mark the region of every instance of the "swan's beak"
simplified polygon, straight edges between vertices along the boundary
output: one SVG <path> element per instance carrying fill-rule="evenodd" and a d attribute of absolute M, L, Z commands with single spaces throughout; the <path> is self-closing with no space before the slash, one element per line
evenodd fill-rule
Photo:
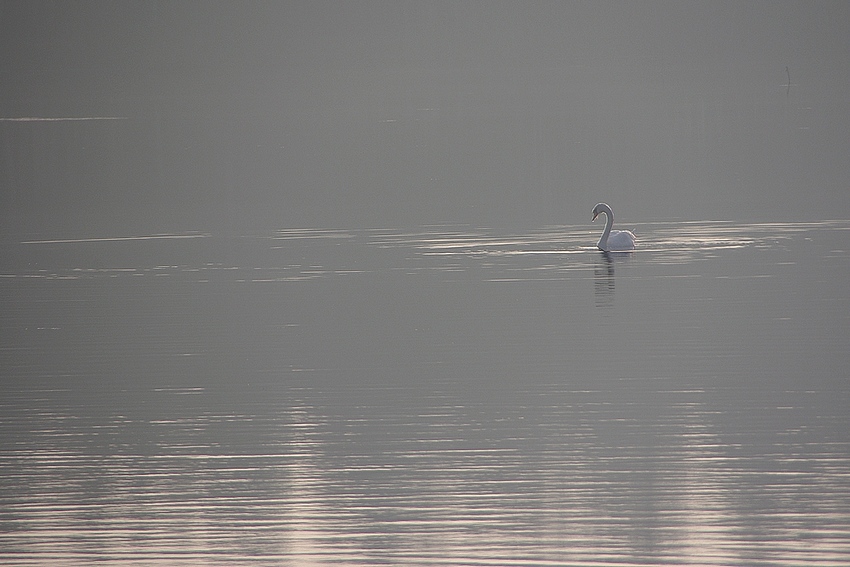
<path fill-rule="evenodd" d="M 592 221 L 590 222 L 594 222 L 598 216 L 598 213 L 594 213 L 593 216 Z"/>

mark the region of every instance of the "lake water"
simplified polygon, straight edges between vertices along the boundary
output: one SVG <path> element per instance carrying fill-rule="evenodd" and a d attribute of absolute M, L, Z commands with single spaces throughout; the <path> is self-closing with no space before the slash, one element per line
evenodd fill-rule
<path fill-rule="evenodd" d="M 632 225 L 640 244 L 633 254 L 604 255 L 593 248 L 600 226 L 550 226 L 519 233 L 460 226 L 431 226 L 415 231 L 306 229 L 227 237 L 199 233 L 11 243 L 2 250 L 2 397 L 0 406 L 0 562 L 6 565 L 660 565 L 836 565 L 850 562 L 850 221 L 809 223 L 670 222 Z"/>

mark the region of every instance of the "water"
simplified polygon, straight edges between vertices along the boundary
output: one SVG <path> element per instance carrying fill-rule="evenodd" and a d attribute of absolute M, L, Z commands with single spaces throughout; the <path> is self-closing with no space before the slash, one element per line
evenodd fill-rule
<path fill-rule="evenodd" d="M 640 245 L 636 253 L 604 255 L 592 248 L 597 235 L 584 226 L 548 227 L 516 233 L 456 226 L 432 226 L 418 230 L 287 230 L 231 238 L 198 233 L 14 243 L 3 249 L 0 433 L 0 559 L 4 565 L 326 565 L 830 565 L 850 563 L 850 369 L 849 221 L 749 224 L 712 222 L 633 224 Z"/>

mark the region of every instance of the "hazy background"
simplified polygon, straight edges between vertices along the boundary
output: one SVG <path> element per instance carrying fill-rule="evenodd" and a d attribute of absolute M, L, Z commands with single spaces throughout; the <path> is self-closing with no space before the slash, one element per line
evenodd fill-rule
<path fill-rule="evenodd" d="M 96 236 L 194 230 L 244 234 L 289 226 L 399 226 L 453 222 L 500 226 L 586 223 L 596 201 L 607 200 L 625 223 L 661 219 L 801 220 L 850 217 L 850 2 L 357 2 L 4 2 L 0 2 L 0 161 L 2 232 L 4 238 Z M 118 118 L 113 120 L 15 121 L 30 118 Z"/>
<path fill-rule="evenodd" d="M 413 2 L 0 1 L 0 564 L 418 564 L 850 564 L 850 348 L 850 190 L 850 2 Z M 604 199 L 639 237 L 638 253 L 607 255 L 592 249 L 602 228 L 590 223 L 591 207 Z"/>

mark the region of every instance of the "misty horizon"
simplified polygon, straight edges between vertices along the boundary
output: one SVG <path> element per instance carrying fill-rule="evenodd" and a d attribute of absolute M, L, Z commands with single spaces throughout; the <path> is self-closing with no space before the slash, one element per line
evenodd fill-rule
<path fill-rule="evenodd" d="M 373 227 L 449 223 L 510 227 L 585 223 L 595 202 L 609 201 L 625 223 L 663 220 L 810 220 L 850 216 L 848 149 L 850 138 L 845 101 L 850 75 L 847 64 L 848 9 L 845 3 L 338 3 L 73 3 L 12 2 L 0 7 L 3 49 L 0 124 L 4 233 L 43 237 L 81 237 L 191 230 L 238 232 L 293 226 Z M 86 117 L 118 117 L 122 120 L 77 120 Z"/>

